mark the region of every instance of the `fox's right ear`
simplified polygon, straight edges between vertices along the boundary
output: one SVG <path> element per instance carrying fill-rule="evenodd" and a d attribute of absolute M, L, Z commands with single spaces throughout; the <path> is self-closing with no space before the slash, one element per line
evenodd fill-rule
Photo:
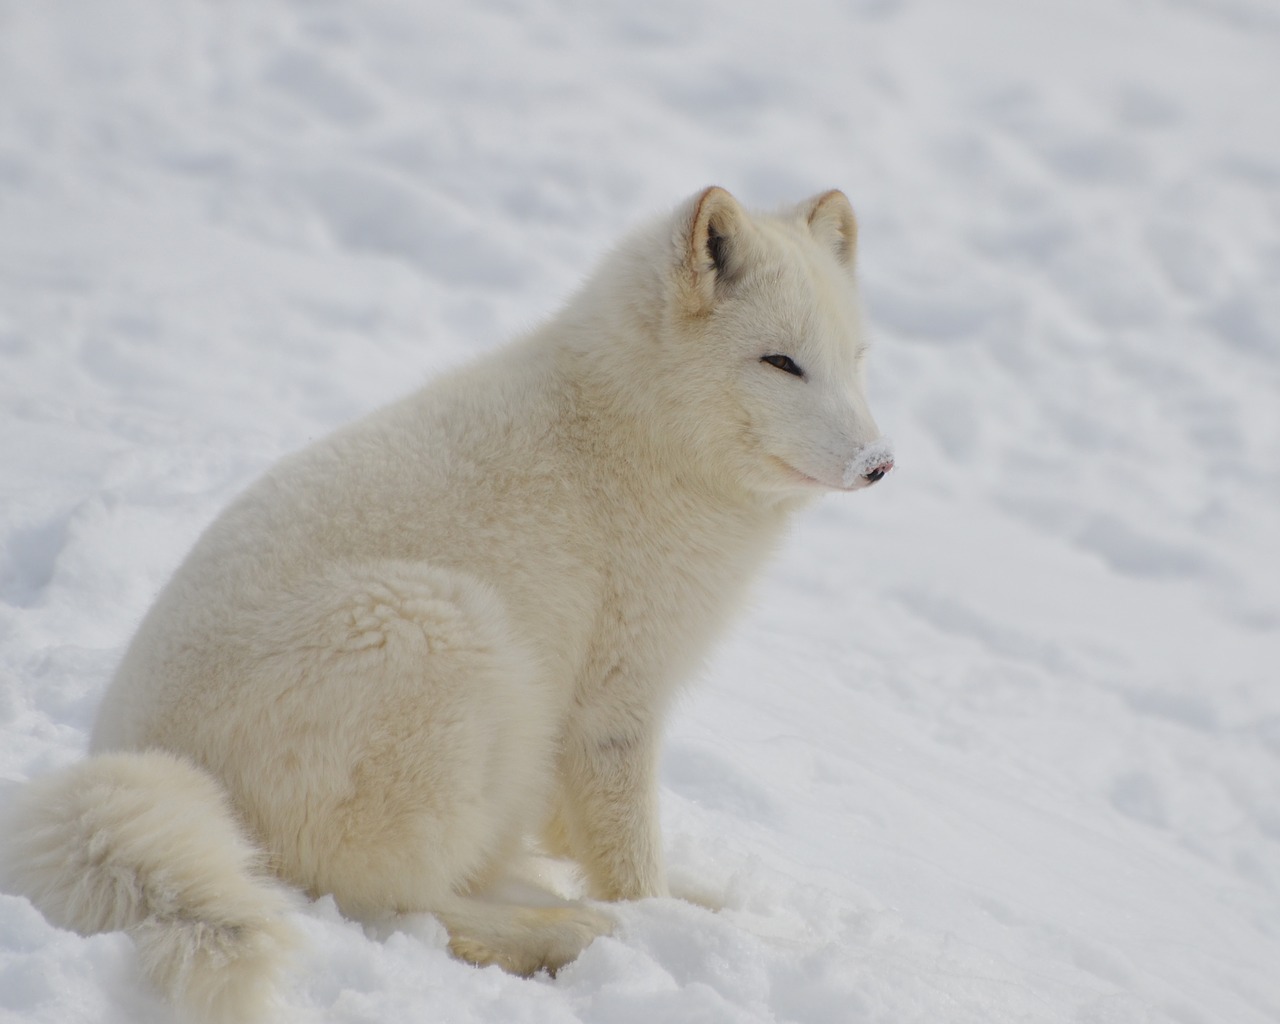
<path fill-rule="evenodd" d="M 716 296 L 733 283 L 745 265 L 746 233 L 749 229 L 746 216 L 738 201 L 725 189 L 713 185 L 692 198 L 682 209 L 677 218 L 676 241 L 680 253 L 682 276 L 689 291 L 689 298 L 698 311 L 705 311 L 714 303 Z"/>

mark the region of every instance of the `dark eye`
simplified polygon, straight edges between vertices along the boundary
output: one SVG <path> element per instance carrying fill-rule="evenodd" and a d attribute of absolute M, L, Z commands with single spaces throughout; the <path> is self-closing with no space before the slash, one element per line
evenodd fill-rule
<path fill-rule="evenodd" d="M 769 364 L 790 374 L 800 377 L 804 376 L 803 371 L 789 356 L 776 354 L 763 356 L 761 361 Z"/>

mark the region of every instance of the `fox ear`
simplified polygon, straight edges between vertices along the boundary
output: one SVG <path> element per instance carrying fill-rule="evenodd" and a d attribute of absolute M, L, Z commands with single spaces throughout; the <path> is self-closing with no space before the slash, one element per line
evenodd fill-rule
<path fill-rule="evenodd" d="M 746 215 L 737 200 L 723 188 L 711 186 L 692 198 L 679 216 L 678 242 L 682 265 L 695 302 L 701 308 L 708 308 L 717 295 L 734 282 L 744 268 L 747 224 Z"/>
<path fill-rule="evenodd" d="M 857 236 L 857 222 L 851 205 L 844 193 L 838 190 L 832 190 L 821 194 L 800 205 L 800 211 L 816 240 L 830 249 L 841 263 L 851 268 L 855 260 Z"/>

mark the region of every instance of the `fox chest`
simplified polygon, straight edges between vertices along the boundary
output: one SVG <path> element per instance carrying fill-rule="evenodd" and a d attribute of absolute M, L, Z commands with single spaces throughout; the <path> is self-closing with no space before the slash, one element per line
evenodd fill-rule
<path fill-rule="evenodd" d="M 673 690 L 695 673 L 744 604 L 751 581 L 758 572 L 764 555 L 748 545 L 704 547 L 675 543 L 665 550 L 632 550 L 629 557 L 618 558 L 605 580 L 585 660 L 578 675 L 575 695 L 579 703 L 625 703 L 662 705 Z"/>

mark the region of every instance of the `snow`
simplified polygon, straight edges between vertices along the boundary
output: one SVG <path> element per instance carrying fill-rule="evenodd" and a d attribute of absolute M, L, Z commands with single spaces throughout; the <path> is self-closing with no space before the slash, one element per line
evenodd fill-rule
<path fill-rule="evenodd" d="M 714 182 L 763 208 L 840 186 L 860 212 L 859 266 L 873 334 L 871 401 L 901 466 L 871 490 L 826 498 L 800 521 L 742 622 L 674 714 L 662 769 L 665 840 L 673 880 L 724 910 L 668 899 L 620 907 L 620 928 L 554 979 L 521 980 L 450 961 L 440 925 L 425 916 L 374 931 L 343 920 L 327 899 L 298 910 L 307 945 L 283 993 L 289 1019 L 341 1022 L 1022 1022 L 1258 1024 L 1280 1020 L 1280 139 L 1280 16 L 1271 0 L 1084 0 L 1070 5 L 902 0 L 611 4 L 338 0 L 0 3 L 0 779 L 33 778 L 81 757 L 98 698 L 139 617 L 203 526 L 266 464 L 528 326 L 557 306 L 623 229 Z M 51 928 L 25 900 L 0 895 L 0 1021 L 129 1024 L 171 1019 L 139 986 L 130 942 L 120 934 L 84 938 Z"/>

